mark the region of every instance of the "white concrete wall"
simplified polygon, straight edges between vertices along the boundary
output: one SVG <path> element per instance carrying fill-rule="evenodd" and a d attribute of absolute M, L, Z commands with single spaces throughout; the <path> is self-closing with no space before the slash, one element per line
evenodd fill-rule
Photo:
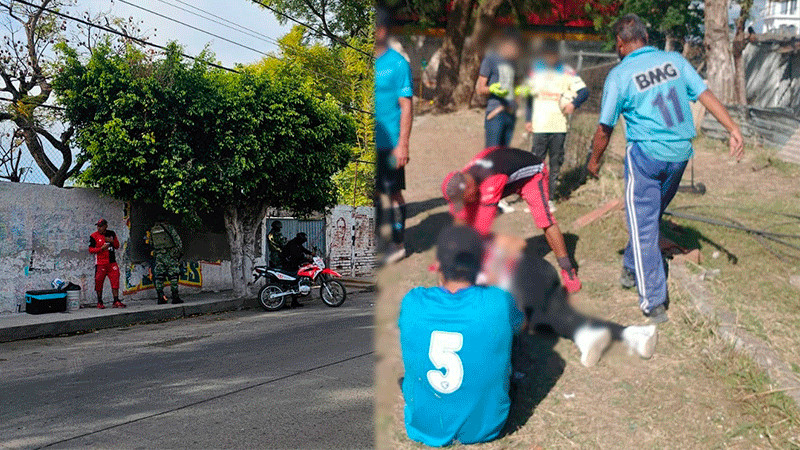
<path fill-rule="evenodd" d="M 28 290 L 48 289 L 54 277 L 80 284 L 83 304 L 95 302 L 94 285 L 94 256 L 88 252 L 89 235 L 96 230 L 95 222 L 101 218 L 108 220 L 110 229 L 116 232 L 122 246 L 116 256 L 122 272 L 121 288 L 130 292 L 125 299 L 154 298 L 152 286 L 146 282 L 149 277 L 149 264 L 131 263 L 128 250 L 131 220 L 127 215 L 125 203 L 105 196 L 94 190 L 78 188 L 66 189 L 45 185 L 0 182 L 0 313 L 16 312 L 24 301 L 24 293 Z M 187 294 L 202 291 L 217 291 L 231 288 L 230 261 L 191 261 L 193 286 L 181 285 L 181 291 Z M 104 289 L 106 298 L 110 298 L 110 289 L 107 281 Z M 139 285 L 144 278 L 144 285 Z"/>

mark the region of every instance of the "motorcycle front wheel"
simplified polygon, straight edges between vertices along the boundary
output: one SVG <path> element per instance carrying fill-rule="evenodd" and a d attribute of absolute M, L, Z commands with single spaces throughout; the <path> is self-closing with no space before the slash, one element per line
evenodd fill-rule
<path fill-rule="evenodd" d="M 337 307 L 343 304 L 347 295 L 346 290 L 343 284 L 334 280 L 324 280 L 320 287 L 320 296 L 325 304 L 330 307 Z"/>
<path fill-rule="evenodd" d="M 284 293 L 283 289 L 279 286 L 275 284 L 267 284 L 260 289 L 258 296 L 259 302 L 264 309 L 268 311 L 276 311 L 282 309 L 285 304 L 287 296 L 283 295 L 276 297 L 274 296 Z"/>

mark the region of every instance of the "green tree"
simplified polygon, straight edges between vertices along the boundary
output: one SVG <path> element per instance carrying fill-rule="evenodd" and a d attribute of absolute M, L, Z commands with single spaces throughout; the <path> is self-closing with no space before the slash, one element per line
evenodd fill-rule
<path fill-rule="evenodd" d="M 129 46 L 123 53 L 115 52 L 107 45 L 97 46 L 89 59 L 83 62 L 76 51 L 62 45 L 59 72 L 52 84 L 75 130 L 75 139 L 90 160 L 90 166 L 82 175 L 82 181 L 118 199 L 153 203 L 175 213 L 197 218 L 198 213 L 222 210 L 231 251 L 231 269 L 236 296 L 251 296 L 251 275 L 255 252 L 256 230 L 271 205 L 303 215 L 330 207 L 337 201 L 333 176 L 349 161 L 355 136 L 353 123 L 332 97 L 322 101 L 291 75 L 279 76 L 247 69 L 235 74 L 208 67 L 208 55 L 190 64 L 181 57 L 178 45 L 171 44 L 164 58 L 154 59 Z"/>
<path fill-rule="evenodd" d="M 624 0 L 620 2 L 609 0 L 597 0 L 596 4 L 586 3 L 586 9 L 593 21 L 596 30 L 604 35 L 609 45 L 613 47 L 612 24 L 617 18 L 630 13 L 638 15 L 647 24 L 651 44 L 663 48 L 668 51 L 678 50 L 678 45 L 689 38 L 702 36 L 701 26 L 703 22 L 702 2 L 695 0 Z M 606 14 L 609 10 L 617 7 L 617 13 L 613 15 Z"/>
<path fill-rule="evenodd" d="M 296 19 L 312 27 L 317 37 L 322 37 L 338 43 L 348 43 L 351 38 L 368 39 L 372 31 L 372 14 L 373 2 L 369 0 L 251 0 L 256 4 L 267 7 L 276 12 L 276 17 L 280 23 L 286 24 Z"/>
<path fill-rule="evenodd" d="M 368 52 L 372 47 L 371 38 L 367 40 L 350 40 L 359 50 L 343 46 L 328 46 L 308 40 L 309 32 L 305 27 L 295 26 L 290 32 L 279 40 L 280 53 L 249 66 L 254 70 L 274 76 L 290 77 L 302 84 L 310 92 L 329 95 L 351 109 L 346 111 L 353 117 L 356 133 L 356 140 L 352 150 L 353 158 L 349 165 L 335 177 L 338 188 L 340 203 L 364 206 L 372 204 L 374 173 L 374 118 L 366 111 L 373 111 L 374 93 L 373 61 L 357 50 Z"/>

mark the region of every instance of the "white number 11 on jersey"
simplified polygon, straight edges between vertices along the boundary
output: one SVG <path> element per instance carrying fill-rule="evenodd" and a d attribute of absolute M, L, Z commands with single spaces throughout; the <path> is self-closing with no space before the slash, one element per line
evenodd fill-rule
<path fill-rule="evenodd" d="M 432 331 L 429 350 L 429 357 L 437 370 L 429 370 L 427 373 L 427 378 L 432 387 L 437 391 L 443 394 L 447 394 L 452 393 L 459 389 L 462 383 L 464 374 L 462 362 L 456 352 L 461 350 L 463 343 L 463 334 L 454 332 Z"/>

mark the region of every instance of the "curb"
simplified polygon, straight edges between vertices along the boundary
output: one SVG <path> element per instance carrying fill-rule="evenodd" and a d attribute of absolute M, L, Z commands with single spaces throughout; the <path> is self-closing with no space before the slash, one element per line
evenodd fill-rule
<path fill-rule="evenodd" d="M 729 311 L 719 308 L 715 304 L 714 297 L 706 286 L 700 280 L 690 275 L 685 265 L 675 264 L 670 267 L 670 273 L 683 291 L 691 298 L 698 311 L 707 318 L 718 322 L 717 333 L 732 344 L 735 350 L 742 352 L 753 360 L 761 369 L 765 371 L 773 382 L 800 407 L 800 379 L 789 364 L 782 360 L 780 356 L 764 341 L 755 337 L 737 326 L 735 315 Z"/>
<path fill-rule="evenodd" d="M 196 303 L 186 303 L 179 305 L 168 305 L 162 308 L 119 313 L 102 316 L 73 319 L 67 318 L 53 322 L 22 325 L 12 327 L 0 328 L 0 342 L 4 342 L 47 337 L 91 331 L 100 329 L 127 326 L 135 324 L 152 323 L 201 315 L 237 310 L 254 306 L 256 301 L 252 299 L 224 299 L 226 300 Z"/>

